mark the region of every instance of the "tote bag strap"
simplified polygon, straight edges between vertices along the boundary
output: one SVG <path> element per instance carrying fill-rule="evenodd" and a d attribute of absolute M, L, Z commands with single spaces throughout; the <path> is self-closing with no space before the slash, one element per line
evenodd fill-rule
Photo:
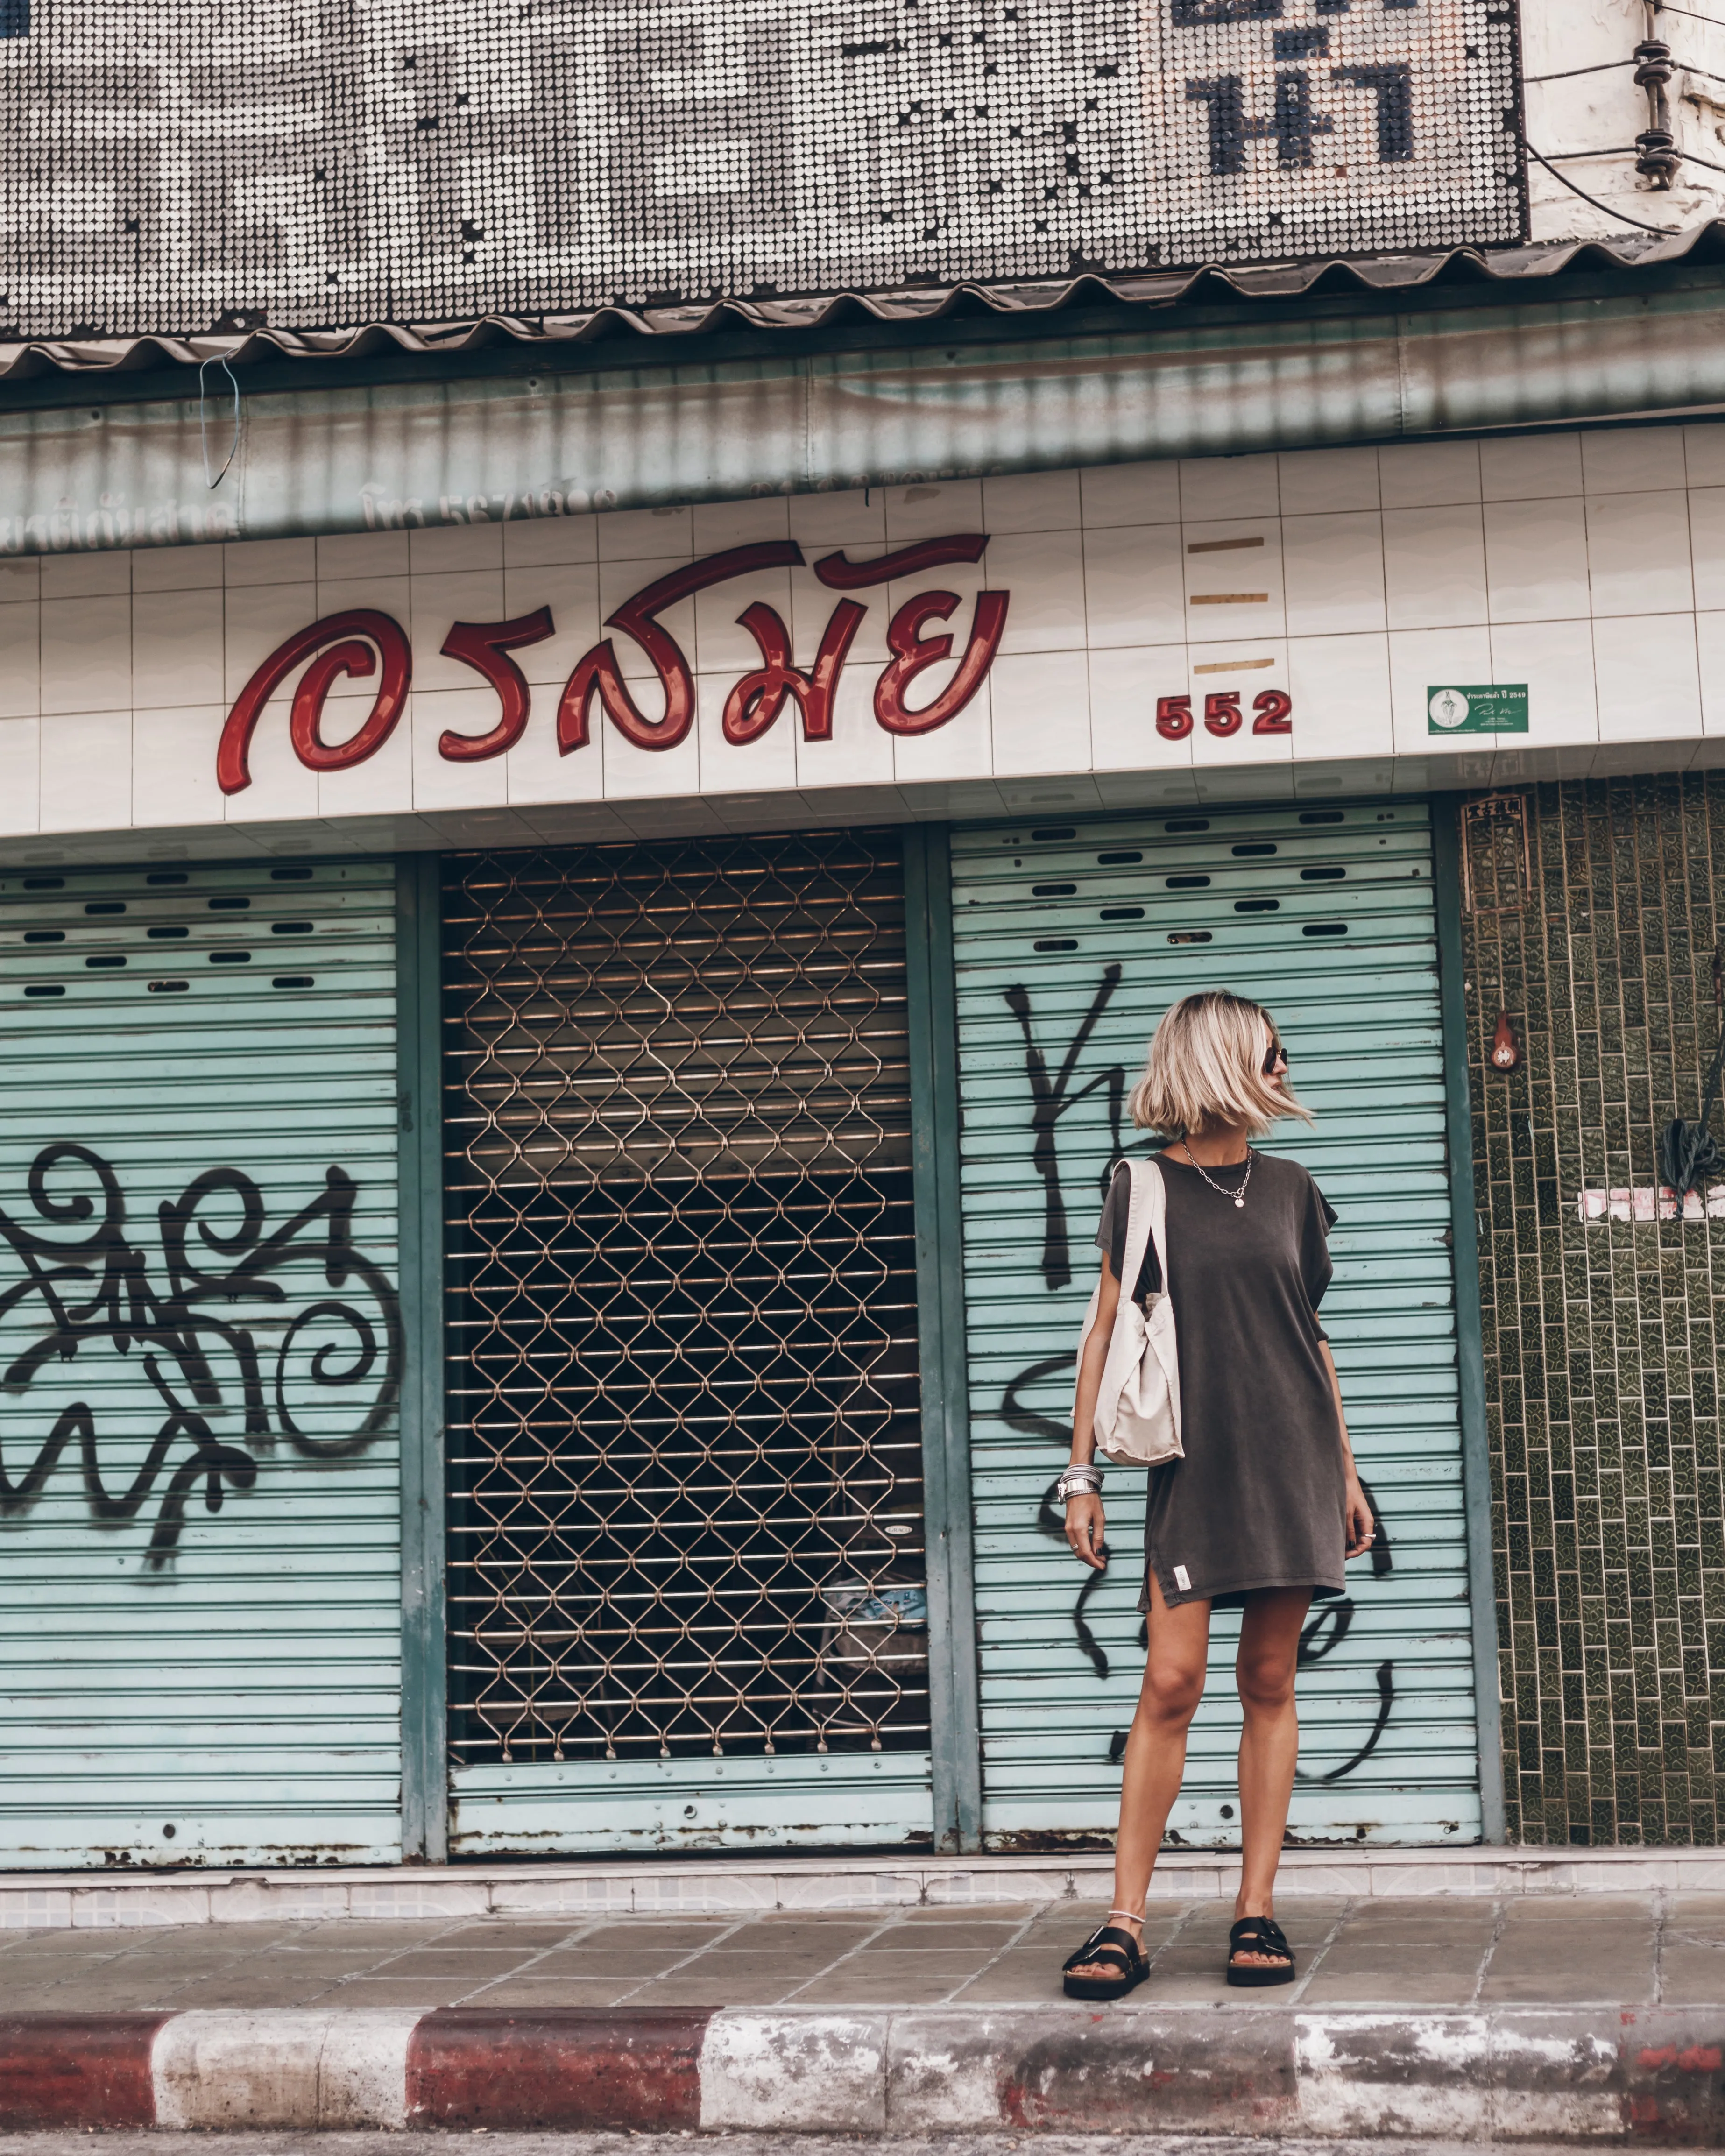
<path fill-rule="evenodd" d="M 1146 1251 L 1155 1235 L 1157 1213 L 1165 1211 L 1165 1194 L 1159 1173 L 1150 1162 L 1125 1162 L 1130 1178 L 1127 1228 L 1120 1275 L 1120 1293 L 1127 1299 L 1132 1298 Z M 1158 1260 L 1163 1259 L 1160 1239 L 1156 1239 Z"/>
<path fill-rule="evenodd" d="M 1152 1159 L 1142 1163 L 1147 1186 L 1147 1240 L 1153 1245 L 1157 1257 L 1163 1292 L 1169 1290 L 1170 1275 L 1167 1244 L 1167 1185 L 1158 1160 Z"/>

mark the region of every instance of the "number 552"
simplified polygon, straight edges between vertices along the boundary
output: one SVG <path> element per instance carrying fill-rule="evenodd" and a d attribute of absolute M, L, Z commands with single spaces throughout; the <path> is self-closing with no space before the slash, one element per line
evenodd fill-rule
<path fill-rule="evenodd" d="M 1291 734 L 1293 729 L 1291 697 L 1279 690 L 1265 690 L 1254 697 L 1252 733 L 1255 736 Z M 1239 732 L 1244 723 L 1240 690 L 1223 690 L 1209 692 L 1204 698 L 1204 724 L 1206 731 L 1220 738 Z M 1192 735 L 1195 725 L 1192 699 L 1189 695 L 1159 696 L 1156 708 L 1156 729 L 1165 739 L 1179 740 Z"/>

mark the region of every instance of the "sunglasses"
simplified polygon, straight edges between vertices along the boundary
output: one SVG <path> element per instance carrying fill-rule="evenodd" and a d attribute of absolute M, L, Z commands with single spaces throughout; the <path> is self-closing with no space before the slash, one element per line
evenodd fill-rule
<path fill-rule="evenodd" d="M 1279 1059 L 1286 1069 L 1291 1063 L 1286 1047 L 1272 1028 L 1271 1037 L 1271 1044 L 1263 1067 L 1263 1075 L 1267 1077 L 1273 1075 Z"/>

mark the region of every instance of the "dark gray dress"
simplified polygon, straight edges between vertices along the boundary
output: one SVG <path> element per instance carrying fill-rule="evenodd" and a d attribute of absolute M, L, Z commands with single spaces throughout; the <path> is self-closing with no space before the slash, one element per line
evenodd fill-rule
<path fill-rule="evenodd" d="M 1306 1168 L 1286 1158 L 1256 1154 L 1244 1209 L 1207 1185 L 1191 1167 L 1167 1152 L 1158 1157 L 1168 1188 L 1167 1246 L 1179 1363 L 1184 1457 L 1151 1470 L 1147 1522 L 1147 1578 L 1153 1570 L 1167 1605 L 1202 1599 L 1228 1608 L 1256 1589 L 1308 1585 L 1322 1599 L 1343 1589 L 1345 1468 L 1317 1310 L 1332 1274 L 1326 1234 L 1336 1216 Z M 1124 1168 L 1117 1170 L 1096 1240 L 1119 1275 L 1125 1249 L 1129 1186 Z M 1206 1172 L 1230 1194 L 1240 1188 L 1245 1163 Z M 1139 1295 L 1161 1285 L 1153 1250 L 1139 1278 Z"/>

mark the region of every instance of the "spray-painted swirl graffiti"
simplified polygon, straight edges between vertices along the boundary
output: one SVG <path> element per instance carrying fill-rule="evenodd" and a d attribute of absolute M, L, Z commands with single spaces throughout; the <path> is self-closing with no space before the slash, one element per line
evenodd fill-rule
<path fill-rule="evenodd" d="M 0 1460 L 0 1517 L 20 1513 L 37 1499 L 63 1454 L 75 1439 L 90 1512 L 100 1522 L 131 1519 L 150 1502 L 179 1442 L 192 1449 L 172 1466 L 157 1501 L 146 1563 L 160 1568 L 178 1545 L 189 1497 L 202 1480 L 207 1511 L 221 1510 L 224 1486 L 248 1490 L 257 1478 L 254 1453 L 218 1439 L 210 1418 L 227 1408 L 215 1359 L 224 1349 L 236 1373 L 244 1439 L 259 1446 L 282 1439 L 303 1458 L 341 1459 L 364 1452 L 387 1423 L 399 1389 L 402 1354 L 398 1301 L 389 1279 L 352 1240 L 357 1183 L 340 1167 L 327 1168 L 321 1192 L 268 1235 L 264 1199 L 256 1183 L 234 1167 L 211 1168 L 157 1209 L 166 1290 L 151 1284 L 144 1251 L 128 1238 L 125 1199 L 112 1167 L 86 1147 L 62 1142 L 44 1148 L 31 1164 L 26 1188 L 41 1229 L 0 1213 L 0 1238 L 24 1273 L 0 1293 L 0 1327 L 13 1330 L 39 1300 L 40 1328 L 0 1373 L 0 1389 L 21 1397 L 49 1364 L 72 1363 L 105 1342 L 122 1358 L 136 1354 L 163 1412 L 144 1460 L 122 1491 L 107 1487 L 96 1412 L 85 1399 L 67 1404 L 16 1484 Z M 292 1262 L 318 1267 L 331 1293 L 275 1322 L 274 1353 L 231 1309 L 247 1301 L 285 1310 L 290 1295 L 278 1276 Z M 340 1435 L 319 1436 L 307 1430 L 319 1394 L 360 1389 Z M 85 1169 L 99 1190 L 100 1204 L 85 1190 L 57 1196 L 49 1178 L 64 1168 Z M 219 1194 L 238 1203 L 239 1217 L 222 1225 L 198 1217 L 201 1206 Z M 81 1235 L 64 1231 L 95 1219 Z"/>
<path fill-rule="evenodd" d="M 1070 1237 L 1055 1136 L 1060 1118 L 1086 1099 L 1101 1091 L 1106 1100 L 1111 1141 L 1110 1165 L 1122 1154 L 1123 1065 L 1110 1065 L 1074 1090 L 1073 1082 L 1081 1058 L 1124 974 L 1118 961 L 1106 967 L 1089 1008 L 1053 1076 L 1034 1034 L 1029 994 L 1020 984 L 1003 992 L 1024 1037 L 1026 1079 L 1031 1101 L 1032 1162 L 1044 1190 L 1043 1277 L 1050 1289 L 1065 1288 L 1072 1280 Z M 1034 1362 L 1013 1376 L 1003 1393 L 999 1413 L 1007 1428 L 1067 1448 L 1070 1426 L 1025 1407 L 1021 1394 L 1074 1364 L 1075 1353 L 1070 1351 Z M 1302 1668 L 1327 1659 L 1346 1640 L 1356 1610 L 1353 1599 L 1346 1596 L 1322 1604 L 1301 1631 L 1297 1662 Z M 1373 1753 L 1385 1732 L 1395 1697 L 1394 1662 L 1386 1659 L 1375 1671 L 1378 1703 L 1374 1724 L 1363 1745 L 1343 1764 L 1320 1776 L 1301 1774 L 1300 1779 L 1332 1784 L 1351 1774 Z M 1086 1606 L 1106 1575 L 1087 1569 L 1070 1613 L 1076 1643 L 1099 1681 L 1110 1676 L 1110 1660 L 1087 1620 Z M 1390 1533 L 1378 1501 L 1362 1476 L 1362 1486 L 1377 1524 L 1370 1561 L 1373 1578 L 1387 1577 L 1394 1568 Z M 1065 1525 L 1052 1481 L 1041 1496 L 1037 1521 L 1038 1532 L 1065 1545 Z M 1123 1753 L 1127 1732 L 1114 1732 L 1107 1756 L 1117 1763 Z M 1140 1626 L 1139 1645 L 1147 1645 L 1147 1626 Z"/>

